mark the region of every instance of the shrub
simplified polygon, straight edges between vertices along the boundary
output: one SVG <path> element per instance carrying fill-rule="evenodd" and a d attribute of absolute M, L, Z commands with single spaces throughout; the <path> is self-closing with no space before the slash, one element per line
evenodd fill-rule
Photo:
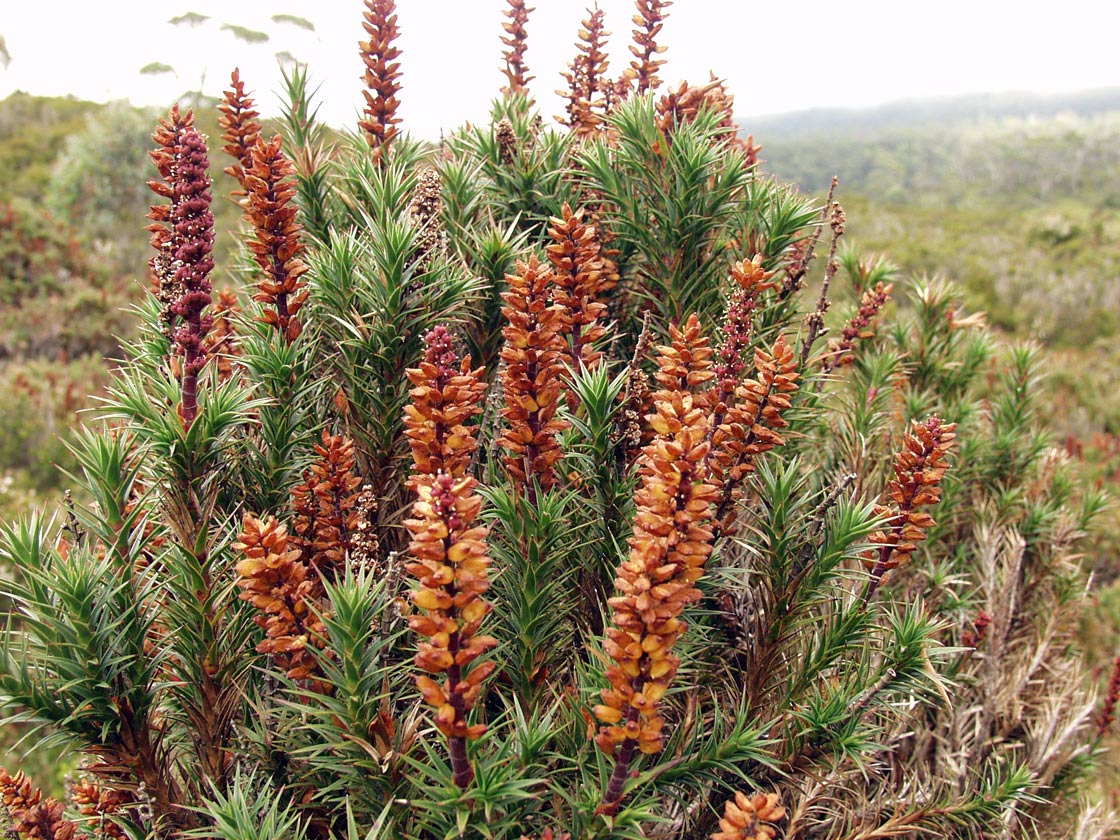
<path fill-rule="evenodd" d="M 757 174 L 756 148 L 729 131 L 731 99 L 717 82 L 657 92 L 663 2 L 640 1 L 633 66 L 587 99 L 587 73 L 607 80 L 604 59 L 573 61 L 569 132 L 543 128 L 524 92 L 524 4 L 511 0 L 506 89 L 489 125 L 463 128 L 436 150 L 397 130 L 394 3 L 368 0 L 363 50 L 370 90 L 360 133 L 325 149 L 300 71 L 290 78 L 289 140 L 246 143 L 238 88 L 227 95 L 227 145 L 237 148 L 246 215 L 245 298 L 215 321 L 211 287 L 213 224 L 206 146 L 190 115 L 174 108 L 156 130 L 152 271 L 159 285 L 107 398 L 103 426 L 77 435 L 75 487 L 90 501 L 59 522 L 31 515 L 0 533 L 15 616 L 0 665 L 0 691 L 12 717 L 81 755 L 84 776 L 68 807 L 38 796 L 21 776 L 0 778 L 17 832 L 62 837 L 84 832 L 163 837 L 857 838 L 922 836 L 1104 836 L 1112 817 L 1078 794 L 1110 715 L 1096 719 L 1074 638 L 1086 591 L 1077 545 L 1103 503 L 1079 491 L 1039 425 L 1038 355 L 1029 345 L 998 350 L 946 285 L 912 283 L 909 314 L 889 322 L 892 269 L 884 262 L 837 256 L 846 216 L 831 192 L 823 207 Z M 829 314 L 831 291 L 850 282 L 852 312 Z"/>

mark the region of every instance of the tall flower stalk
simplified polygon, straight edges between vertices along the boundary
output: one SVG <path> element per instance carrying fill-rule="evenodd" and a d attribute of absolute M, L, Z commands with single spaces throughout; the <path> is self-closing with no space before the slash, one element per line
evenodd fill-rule
<path fill-rule="evenodd" d="M 706 480 L 709 418 L 702 400 L 696 399 L 688 388 L 690 381 L 698 385 L 710 378 L 710 352 L 699 333 L 698 320 L 694 314 L 683 331 L 670 327 L 674 348 L 663 348 L 658 360 L 662 388 L 654 396 L 654 412 L 648 419 L 657 437 L 644 448 L 639 460 L 640 485 L 635 495 L 636 510 L 629 557 L 619 567 L 615 583 L 620 594 L 610 599 L 613 625 L 606 630 L 605 652 L 612 661 L 605 673 L 610 686 L 593 712 L 602 724 L 595 742 L 616 763 L 598 812 L 609 816 L 617 811 L 635 754 L 652 754 L 662 750 L 664 721 L 658 707 L 681 662 L 671 649 L 687 627 L 679 618 L 685 607 L 702 595 L 695 585 L 713 548 L 712 507 L 719 495 L 719 486 Z"/>
<path fill-rule="evenodd" d="M 360 55 L 365 66 L 363 95 L 366 103 L 363 119 L 359 121 L 376 160 L 384 162 L 401 120 L 396 115 L 399 104 L 397 96 L 400 90 L 400 65 L 396 60 L 401 53 L 394 43 L 399 35 L 395 0 L 365 0 L 366 10 L 363 15 L 363 24 L 368 40 L 360 42 Z"/>
<path fill-rule="evenodd" d="M 558 95 L 567 97 L 565 124 L 579 137 L 588 137 L 604 126 L 607 109 L 607 96 L 612 84 L 607 78 L 609 62 L 605 49 L 605 38 L 611 34 L 604 29 L 604 12 L 596 8 L 582 21 L 576 46 L 577 54 L 570 64 L 568 72 L 561 74 L 569 86 L 567 91 L 557 91 Z"/>
<path fill-rule="evenodd" d="M 637 13 L 633 19 L 638 28 L 633 31 L 634 44 L 629 47 L 634 59 L 625 72 L 624 77 L 633 81 L 636 94 L 641 95 L 657 89 L 661 83 L 657 70 L 666 62 L 656 57 L 667 50 L 666 46 L 658 44 L 657 38 L 661 31 L 666 14 L 665 9 L 672 4 L 669 0 L 636 0 Z"/>
<path fill-rule="evenodd" d="M 300 279 L 309 270 L 302 259 L 301 227 L 296 220 L 297 208 L 293 202 L 295 187 L 292 178 L 295 168 L 282 151 L 280 135 L 268 142 L 259 137 L 251 151 L 243 182 L 247 191 L 246 215 L 253 229 L 253 238 L 247 245 L 262 273 L 254 299 L 265 306 L 259 319 L 277 329 L 286 342 L 291 343 L 301 334 L 302 326 L 298 313 L 306 301 L 308 293 Z"/>
<path fill-rule="evenodd" d="M 257 652 L 271 656 L 276 665 L 289 678 L 305 684 L 314 681 L 319 669 L 312 648 L 324 646 L 326 630 L 319 615 L 322 584 L 320 578 L 301 559 L 303 552 L 292 540 L 286 528 L 270 516 L 263 521 L 245 513 L 242 530 L 234 548 L 245 556 L 236 565 L 241 599 L 249 602 L 260 611 L 254 620 L 265 632 L 265 637 L 256 647 Z"/>
<path fill-rule="evenodd" d="M 178 411 L 184 426 L 190 428 L 198 412 L 197 395 L 198 378 L 207 360 L 204 342 L 213 320 L 204 312 L 211 302 L 211 283 L 209 277 L 214 265 L 211 254 L 214 238 L 214 222 L 211 210 L 211 181 L 207 171 L 209 163 L 204 138 L 193 126 L 193 113 L 181 114 L 176 104 L 165 119 L 161 119 L 152 139 L 159 145 L 150 154 L 162 179 L 148 184 L 157 195 L 169 199 L 170 204 L 153 206 L 149 215 L 152 247 L 158 252 L 149 263 L 159 283 L 159 296 L 164 305 L 163 319 L 173 344 L 173 354 L 181 359 L 179 374 L 182 395 Z"/>
<path fill-rule="evenodd" d="M 550 218 L 549 236 L 554 242 L 546 247 L 547 256 L 553 267 L 556 279 L 553 299 L 565 312 L 564 326 L 570 348 L 569 363 L 574 373 L 578 374 L 585 369 L 595 369 L 602 355 L 593 345 L 604 336 L 606 331 L 601 322 L 608 307 L 597 299 L 606 268 L 600 240 L 596 227 L 584 222 L 584 208 L 574 212 L 566 202 L 562 207 L 561 218 Z"/>
<path fill-rule="evenodd" d="M 502 25 L 505 34 L 500 40 L 507 48 L 503 53 L 504 64 L 502 71 L 507 79 L 507 85 L 502 88 L 502 92 L 507 95 L 523 94 L 528 95 L 528 84 L 534 77 L 530 75 L 525 62 L 525 54 L 527 50 L 527 33 L 526 26 L 529 14 L 535 9 L 527 6 L 525 0 L 507 0 L 509 8 L 504 11 L 506 20 Z"/>
<path fill-rule="evenodd" d="M 505 343 L 500 356 L 506 364 L 501 376 L 506 401 L 502 412 L 506 423 L 499 442 L 507 453 L 503 459 L 509 473 L 519 485 L 532 487 L 534 479 L 545 491 L 556 484 L 555 465 L 562 454 L 556 437 L 566 424 L 556 416 L 562 393 L 563 359 L 567 350 L 562 334 L 565 315 L 561 307 L 549 302 L 555 275 L 533 254 L 526 263 L 518 263 L 516 272 L 507 276 L 508 291 L 501 295 L 505 305 L 502 311 L 509 324 L 502 331 Z"/>
<path fill-rule="evenodd" d="M 465 789 L 475 777 L 467 755 L 467 741 L 481 737 L 487 730 L 485 724 L 470 724 L 467 719 L 481 692 L 482 683 L 496 668 L 494 661 L 475 661 L 498 643 L 492 637 L 478 634 L 483 621 L 493 606 L 482 597 L 489 588 L 488 569 L 491 563 L 486 544 L 487 529 L 476 524 L 483 503 L 474 478 L 465 472 L 476 445 L 474 430 L 463 424 L 480 411 L 482 390 L 481 369 L 471 372 L 468 358 L 460 364 L 447 329 L 438 326 L 425 337 L 426 349 L 421 367 L 407 371 L 414 386 L 405 422 L 413 453 L 414 469 L 410 482 L 417 494 L 412 518 L 404 522 L 412 538 L 409 547 L 412 560 L 405 569 L 420 582 L 412 601 L 422 612 L 408 618 L 411 629 L 427 640 L 419 643 L 415 664 L 428 674 L 415 677 L 424 702 L 436 709 L 435 724 L 448 740 L 454 784 Z"/>
<path fill-rule="evenodd" d="M 778 336 L 769 352 L 757 347 L 754 355 L 755 375 L 742 382 L 735 390 L 733 401 L 722 416 L 722 421 L 713 432 L 713 451 L 708 463 L 712 474 L 720 482 L 721 489 L 716 511 L 716 519 L 722 533 L 729 533 L 735 525 L 734 502 L 741 497 L 743 478 L 754 470 L 758 456 L 785 442 L 779 430 L 789 425 L 782 414 L 791 407 L 791 394 L 798 389 L 797 363 L 793 351 L 784 336 Z"/>
<path fill-rule="evenodd" d="M 850 365 L 854 359 L 854 351 L 858 343 L 873 338 L 875 334 L 874 321 L 889 300 L 893 289 L 893 284 L 880 282 L 872 289 L 868 289 L 863 292 L 857 313 L 846 323 L 838 339 L 830 339 L 827 354 L 821 362 L 826 373 L 837 368 Z"/>
<path fill-rule="evenodd" d="M 879 547 L 865 553 L 864 562 L 870 569 L 870 579 L 864 594 L 865 603 L 871 599 L 888 571 L 908 563 L 919 542 L 925 540 L 927 530 L 935 524 L 934 518 L 920 508 L 936 505 L 941 497 L 940 483 L 949 467 L 947 458 L 955 440 L 956 424 L 943 424 L 939 418 L 931 417 L 923 422 L 914 421 L 910 433 L 905 436 L 903 450 L 896 455 L 893 466 L 894 478 L 889 481 L 884 494 L 884 501 L 875 506 L 875 515 L 887 517 L 888 528 L 873 533 L 868 540 Z"/>
<path fill-rule="evenodd" d="M 223 130 L 224 152 L 234 159 L 234 163 L 222 170 L 238 180 L 242 192 L 238 195 L 244 195 L 245 185 L 245 172 L 251 166 L 250 157 L 253 149 L 260 135 L 259 113 L 255 109 L 253 99 L 246 94 L 244 86 L 239 74 L 239 68 L 235 68 L 231 75 L 231 88 L 224 92 L 222 101 L 218 104 L 219 114 L 218 121 Z"/>

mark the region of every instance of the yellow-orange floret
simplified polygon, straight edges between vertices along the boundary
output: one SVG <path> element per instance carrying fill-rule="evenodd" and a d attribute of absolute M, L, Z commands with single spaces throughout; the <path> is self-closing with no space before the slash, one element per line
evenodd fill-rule
<path fill-rule="evenodd" d="M 719 820 L 720 831 L 711 835 L 711 840 L 773 840 L 777 835 L 777 829 L 774 824 L 785 817 L 785 809 L 780 803 L 779 794 L 764 794 L 760 793 L 750 796 L 736 791 L 735 798 L 727 801 L 725 807 L 725 816 Z"/>

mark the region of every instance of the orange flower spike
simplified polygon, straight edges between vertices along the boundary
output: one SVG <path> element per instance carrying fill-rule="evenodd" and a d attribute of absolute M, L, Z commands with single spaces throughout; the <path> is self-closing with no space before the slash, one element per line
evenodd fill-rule
<path fill-rule="evenodd" d="M 589 137 L 605 125 L 605 116 L 608 110 L 606 95 L 614 87 L 606 77 L 609 64 L 605 48 L 605 40 L 611 33 L 604 29 L 604 12 L 595 8 L 581 24 L 576 56 L 569 65 L 569 71 L 561 75 L 568 83 L 568 91 L 555 91 L 559 96 L 567 98 L 567 119 L 561 121 L 570 128 L 580 137 Z"/>
<path fill-rule="evenodd" d="M 410 392 L 411 402 L 405 409 L 405 436 L 409 438 L 415 470 L 408 486 L 415 488 L 418 478 L 446 473 L 456 478 L 464 474 L 477 447 L 474 434 L 465 424 L 481 412 L 486 388 L 483 369 L 470 370 L 470 357 L 460 361 L 453 347 L 453 335 L 441 324 L 424 336 L 425 354 L 419 366 L 405 371 L 413 387 Z"/>
<path fill-rule="evenodd" d="M 251 152 L 259 137 L 261 126 L 258 120 L 259 114 L 254 108 L 254 100 L 245 93 L 244 84 L 239 77 L 239 69 L 235 68 L 231 75 L 231 88 L 224 92 L 223 98 L 218 107 L 220 114 L 218 121 L 223 130 L 224 152 L 234 159 L 235 163 L 222 170 L 238 180 L 242 190 L 234 193 L 236 198 L 245 195 L 245 172 L 251 165 L 250 158 Z"/>
<path fill-rule="evenodd" d="M 711 835 L 711 840 L 774 840 L 777 836 L 777 828 L 773 825 L 785 817 L 786 813 L 778 794 L 757 794 L 750 796 L 736 791 L 735 798 L 727 801 L 725 807 L 725 816 L 719 820 L 720 831 Z"/>
<path fill-rule="evenodd" d="M 672 346 L 660 348 L 658 380 L 664 387 L 654 395 L 654 412 L 647 418 L 657 436 L 643 448 L 639 461 L 640 483 L 635 495 L 636 511 L 628 558 L 619 566 L 615 583 L 619 594 L 607 601 L 614 611 L 603 649 L 612 661 L 605 674 L 611 687 L 603 692 L 594 712 L 602 725 L 595 740 L 600 749 L 615 758 L 615 768 L 598 812 L 615 814 L 634 753 L 654 754 L 661 749 L 663 722 L 658 707 L 681 662 L 671 651 L 686 626 L 678 619 L 687 605 L 701 597 L 696 585 L 715 539 L 711 524 L 712 507 L 719 497 L 719 487 L 705 481 L 710 418 L 705 403 L 684 387 L 691 381 L 700 384 L 710 378 L 710 351 L 694 316 L 682 331 L 671 327 Z"/>
<path fill-rule="evenodd" d="M 519 486 L 527 485 L 533 476 L 546 491 L 557 483 L 555 465 L 562 455 L 556 436 L 567 426 L 556 417 L 563 387 L 563 359 L 567 349 L 562 333 L 566 329 L 564 309 L 548 301 L 556 276 L 532 254 L 528 263 L 518 263 L 516 272 L 506 277 L 509 290 L 501 295 L 505 305 L 501 311 L 509 324 L 502 331 L 505 343 L 500 355 L 505 364 L 502 380 L 506 403 L 502 411 L 506 424 L 498 442 L 507 452 L 503 459 L 508 472 Z"/>
<path fill-rule="evenodd" d="M 304 481 L 292 489 L 292 506 L 294 513 L 292 543 L 303 551 L 302 559 L 320 573 L 333 576 L 342 569 L 346 556 L 350 552 L 361 514 L 358 503 L 361 492 L 362 478 L 357 474 L 353 441 L 341 435 L 331 435 L 325 429 L 322 434 L 322 444 L 313 447 L 318 459 L 304 472 Z"/>
<path fill-rule="evenodd" d="M 526 5 L 525 0 L 507 0 L 509 8 L 504 11 L 507 21 L 502 24 L 505 34 L 500 40 L 508 49 L 503 53 L 504 65 L 502 69 L 509 83 L 501 89 L 503 94 L 528 93 L 528 84 L 534 77 L 528 74 L 524 57 L 527 50 L 527 33 L 526 26 L 529 14 L 535 9 Z"/>
<path fill-rule="evenodd" d="M 789 425 L 782 415 L 791 405 L 790 395 L 798 389 L 797 363 L 793 350 L 783 336 L 779 336 L 769 353 L 759 348 L 755 352 L 756 377 L 745 381 L 736 388 L 733 404 L 729 406 L 722 422 L 712 435 L 712 452 L 708 465 L 714 480 L 721 484 L 721 493 L 716 512 L 716 520 L 722 533 L 728 533 L 734 523 L 733 502 L 743 494 L 741 484 L 744 477 L 754 470 L 757 457 L 785 442 L 778 430 Z"/>
<path fill-rule="evenodd" d="M 466 472 L 477 445 L 474 428 L 468 424 L 481 410 L 485 388 L 483 369 L 471 370 L 469 357 L 460 361 L 454 349 L 452 336 L 444 326 L 437 326 L 424 337 L 426 351 L 419 367 L 406 371 L 412 385 L 410 405 L 406 409 L 405 425 L 415 466 L 409 484 L 419 496 L 413 507 L 413 517 L 404 523 L 412 538 L 409 548 L 413 560 L 404 567 L 420 584 L 411 597 L 421 612 L 409 618 L 410 628 L 426 640 L 419 643 L 415 664 L 426 673 L 415 678 L 424 702 L 436 709 L 435 724 L 448 739 L 454 779 L 458 786 L 465 789 L 474 777 L 467 758 L 465 741 L 482 736 L 487 727 L 467 724 L 468 714 L 480 695 L 482 683 L 497 666 L 491 661 L 476 663 L 477 658 L 496 645 L 494 638 L 477 634 L 492 607 L 482 596 L 489 589 L 487 529 L 475 525 L 483 504 L 475 479 Z"/>
<path fill-rule="evenodd" d="M 658 45 L 656 40 L 661 31 L 666 14 L 665 10 L 672 4 L 669 0 L 636 0 L 637 13 L 633 18 L 634 24 L 640 28 L 633 30 L 634 44 L 630 46 L 630 52 L 634 55 L 635 59 L 624 73 L 624 78 L 635 82 L 635 93 L 641 95 L 660 87 L 661 81 L 657 74 L 659 67 L 666 62 L 656 56 L 666 51 L 667 47 Z"/>
<path fill-rule="evenodd" d="M 413 559 L 405 568 L 419 583 L 412 600 L 422 612 L 409 618 L 410 627 L 427 640 L 419 643 L 415 664 L 429 675 L 417 675 L 416 683 L 426 703 L 436 709 L 435 725 L 448 738 L 454 781 L 461 788 L 467 788 L 474 776 L 466 754 L 466 741 L 481 737 L 487 726 L 468 724 L 468 715 L 481 691 L 481 685 L 497 666 L 492 660 L 475 664 L 477 658 L 498 644 L 494 638 L 477 633 L 493 606 L 481 597 L 489 588 L 486 528 L 474 525 L 483 504 L 473 476 L 419 475 L 414 478 L 418 498 L 413 507 L 413 517 L 404 523 L 412 537 L 409 549 Z"/>
<path fill-rule="evenodd" d="M 44 798 L 40 790 L 33 787 L 22 771 L 11 777 L 6 769 L 0 768 L 0 795 L 6 810 L 14 836 L 31 840 L 72 840 L 76 835 L 78 824 L 64 818 L 64 806 L 52 798 Z"/>
<path fill-rule="evenodd" d="M 606 331 L 600 322 L 606 312 L 606 305 L 597 300 L 605 268 L 599 236 L 596 227 L 584 223 L 585 210 L 572 211 L 566 202 L 562 208 L 562 218 L 551 217 L 549 234 L 554 243 L 547 246 L 546 251 L 556 276 L 553 301 L 565 310 L 564 326 L 570 346 L 571 368 L 576 372 L 597 367 L 602 354 L 594 349 L 594 343 L 600 340 Z"/>
<path fill-rule="evenodd" d="M 270 143 L 259 137 L 254 147 L 243 179 L 247 190 L 246 215 L 255 232 L 248 246 L 263 274 L 253 299 L 267 305 L 259 320 L 275 327 L 289 344 L 303 331 L 298 314 L 309 294 L 300 279 L 309 269 L 300 257 L 303 251 L 301 239 L 302 228 L 296 221 L 297 209 L 293 201 L 295 190 L 291 177 L 295 169 L 283 153 L 281 137 L 277 134 Z"/>
<path fill-rule="evenodd" d="M 865 604 L 872 597 L 888 571 L 906 564 L 929 528 L 936 524 L 932 517 L 918 508 L 937 504 L 941 496 L 940 483 L 949 467 L 947 458 L 955 440 L 956 424 L 943 424 L 935 415 L 923 422 L 913 421 L 910 434 L 905 436 L 903 450 L 896 455 L 893 467 L 895 477 L 888 482 L 883 501 L 874 508 L 875 515 L 888 517 L 889 529 L 875 532 L 867 539 L 880 547 L 865 553 L 863 563 L 871 570 L 869 583 L 864 596 Z"/>
<path fill-rule="evenodd" d="M 238 576 L 237 585 L 241 590 L 240 598 L 252 604 L 261 612 L 254 620 L 265 632 L 265 638 L 257 647 L 257 652 L 272 656 L 277 665 L 292 679 L 312 682 L 318 670 L 314 655 L 307 649 L 309 645 L 322 646 L 326 635 L 325 626 L 311 608 L 318 600 L 322 591 L 321 583 L 300 559 L 302 551 L 293 544 L 286 528 L 271 516 L 263 521 L 245 513 L 242 532 L 233 547 L 245 557 L 234 566 Z"/>
<path fill-rule="evenodd" d="M 716 377 L 711 360 L 714 354 L 708 338 L 703 335 L 698 316 L 692 313 L 682 329 L 670 324 L 670 345 L 657 347 L 659 371 L 654 376 L 664 390 L 663 394 L 679 391 L 692 391 L 697 407 L 708 407 L 708 393 L 697 393 L 697 388 Z"/>
<path fill-rule="evenodd" d="M 375 160 L 383 164 L 400 121 L 396 115 L 399 104 L 397 96 L 400 90 L 400 66 L 396 59 L 400 57 L 400 51 L 393 43 L 400 35 L 394 0 L 365 0 L 366 10 L 363 14 L 363 27 L 370 40 L 360 42 L 359 51 L 365 67 L 363 79 L 366 89 L 362 91 L 366 104 L 363 118 L 358 124 L 365 132 Z"/>
<path fill-rule="evenodd" d="M 747 366 L 746 354 L 749 347 L 754 314 L 760 293 L 775 286 L 770 280 L 774 273 L 765 271 L 760 253 L 750 261 L 745 260 L 732 264 L 730 278 L 734 285 L 722 328 L 723 338 L 717 353 L 717 361 L 714 368 L 717 382 L 712 404 L 717 416 L 712 427 L 718 428 L 742 376 Z"/>

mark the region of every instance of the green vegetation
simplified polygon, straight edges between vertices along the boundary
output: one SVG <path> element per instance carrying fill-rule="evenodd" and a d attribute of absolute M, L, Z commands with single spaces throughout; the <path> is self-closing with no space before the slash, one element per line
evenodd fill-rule
<path fill-rule="evenodd" d="M 724 840 L 1117 836 L 1102 788 L 1113 774 L 1106 751 L 1120 698 L 1120 663 L 1102 706 L 1092 689 L 1091 665 L 1109 666 L 1120 625 L 1120 595 L 1096 584 L 1116 577 L 1119 530 L 1104 493 L 1120 476 L 1120 400 L 1115 396 L 1120 202 L 1106 173 L 1120 173 L 1120 117 L 1083 105 L 1026 117 L 1009 104 L 982 121 L 947 119 L 943 104 L 853 131 L 818 119 L 818 135 L 759 131 L 765 165 L 734 135 L 726 92 L 715 85 L 659 91 L 661 2 L 639 2 L 633 64 L 615 82 L 601 53 L 602 16 L 584 21 L 565 126 L 545 127 L 526 93 L 524 2 L 509 0 L 506 87 L 491 115 L 428 145 L 400 128 L 393 2 L 369 0 L 365 18 L 366 110 L 356 133 L 319 126 L 302 69 L 289 75 L 282 141 L 256 122 L 242 90 L 222 101 L 230 160 L 221 158 L 214 102 L 152 118 L 119 104 L 91 108 L 59 139 L 49 115 L 84 103 L 11 100 L 0 107 L 39 114 L 0 148 L 50 172 L 45 183 L 13 172 L 0 213 L 0 419 L 0 592 L 10 616 L 0 640 L 0 703 L 31 757 L 9 756 L 63 805 L 0 771 L 0 798 L 17 837 L 321 840 L 470 838 L 540 840 Z M 836 203 L 819 195 L 834 170 L 842 177 Z"/>

